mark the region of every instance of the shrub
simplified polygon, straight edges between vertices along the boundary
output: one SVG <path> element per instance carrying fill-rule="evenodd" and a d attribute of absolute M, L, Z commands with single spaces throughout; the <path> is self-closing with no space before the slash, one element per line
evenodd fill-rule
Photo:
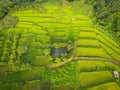
<path fill-rule="evenodd" d="M 10 28 L 16 27 L 14 26 L 16 25 L 18 21 L 17 17 L 13 16 L 6 16 L 0 23 L 0 25 L 1 29 Z"/>

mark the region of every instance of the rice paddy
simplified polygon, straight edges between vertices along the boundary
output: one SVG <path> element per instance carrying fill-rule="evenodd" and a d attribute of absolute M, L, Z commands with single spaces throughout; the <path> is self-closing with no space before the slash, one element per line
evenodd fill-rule
<path fill-rule="evenodd" d="M 33 10 L 29 10 L 17 11 L 10 15 L 18 17 L 18 23 L 14 28 L 10 28 L 2 31 L 3 36 L 0 36 L 0 44 L 2 48 L 0 48 L 0 62 L 0 90 L 33 90 L 37 90 L 42 88 L 42 84 L 45 80 L 50 81 L 51 89 L 40 89 L 43 90 L 81 90 L 120 90 L 119 84 L 115 80 L 112 74 L 112 70 L 116 70 L 120 73 L 120 68 L 116 65 L 105 61 L 89 60 L 72 61 L 68 64 L 62 67 L 57 70 L 45 70 L 47 69 L 43 66 L 47 64 L 55 65 L 63 62 L 57 59 L 59 62 L 56 63 L 52 62 L 52 56 L 50 55 L 50 51 L 51 47 L 62 47 L 67 45 L 70 40 L 74 43 L 76 49 L 74 50 L 75 54 L 74 57 L 95 57 L 108 59 L 112 59 L 116 61 L 120 61 L 120 53 L 119 46 L 116 42 L 106 35 L 98 30 L 97 28 L 93 28 L 93 25 L 91 21 L 90 17 L 85 14 L 78 14 L 71 10 L 71 6 L 65 7 L 49 4 L 45 3 L 42 9 L 47 11 L 43 12 L 38 12 Z M 63 58 L 63 61 L 66 61 L 71 55 L 70 53 L 67 58 Z M 95 69 L 97 65 L 98 69 Z M 49 83 L 45 85 L 49 85 Z M 75 88 L 79 87 L 79 89 Z M 3 88 L 8 87 L 5 89 Z"/>

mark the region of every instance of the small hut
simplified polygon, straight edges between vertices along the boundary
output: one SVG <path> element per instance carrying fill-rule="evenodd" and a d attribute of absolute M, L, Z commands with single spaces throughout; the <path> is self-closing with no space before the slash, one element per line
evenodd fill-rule
<path fill-rule="evenodd" d="M 114 78 L 118 79 L 119 78 L 119 74 L 118 71 L 113 71 Z"/>

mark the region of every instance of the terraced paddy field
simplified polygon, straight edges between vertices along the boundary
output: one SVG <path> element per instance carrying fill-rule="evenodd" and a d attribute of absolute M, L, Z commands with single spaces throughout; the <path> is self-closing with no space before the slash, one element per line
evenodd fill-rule
<path fill-rule="evenodd" d="M 98 30 L 91 21 L 90 17 L 86 14 L 82 12 L 82 7 L 80 13 L 75 13 L 73 7 L 68 4 L 64 7 L 58 4 L 44 3 L 42 5 L 42 9 L 40 13 L 35 10 L 24 10 L 16 11 L 10 15 L 18 17 L 18 21 L 17 25 L 13 28 L 6 29 L 0 32 L 0 90 L 120 90 L 120 79 L 115 79 L 113 74 L 113 70 L 120 72 L 120 48 L 119 44 L 103 33 Z M 51 48 L 54 47 L 58 48 L 61 47 L 65 47 L 67 46 L 70 52 L 66 55 L 63 55 L 62 60 L 60 58 L 56 58 L 54 63 L 53 58 L 51 54 Z M 72 42 L 72 44 L 68 45 L 69 42 Z M 74 2 L 73 5 L 74 7 Z"/>

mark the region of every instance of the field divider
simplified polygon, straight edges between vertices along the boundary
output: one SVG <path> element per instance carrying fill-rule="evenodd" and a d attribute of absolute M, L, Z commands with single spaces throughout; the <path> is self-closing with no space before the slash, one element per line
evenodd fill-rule
<path fill-rule="evenodd" d="M 112 59 L 103 58 L 97 57 L 73 57 L 73 56 L 66 61 L 59 64 L 53 65 L 34 65 L 37 66 L 44 66 L 48 69 L 50 70 L 57 69 L 72 61 L 79 60 L 88 60 L 101 61 L 106 61 L 114 64 L 118 66 L 120 66 L 120 62 Z"/>
<path fill-rule="evenodd" d="M 79 45 L 76 47 L 80 48 L 78 47 L 87 48 L 94 48 L 92 49 L 97 48 L 101 48 L 101 46 L 97 46 L 91 45 Z"/>

